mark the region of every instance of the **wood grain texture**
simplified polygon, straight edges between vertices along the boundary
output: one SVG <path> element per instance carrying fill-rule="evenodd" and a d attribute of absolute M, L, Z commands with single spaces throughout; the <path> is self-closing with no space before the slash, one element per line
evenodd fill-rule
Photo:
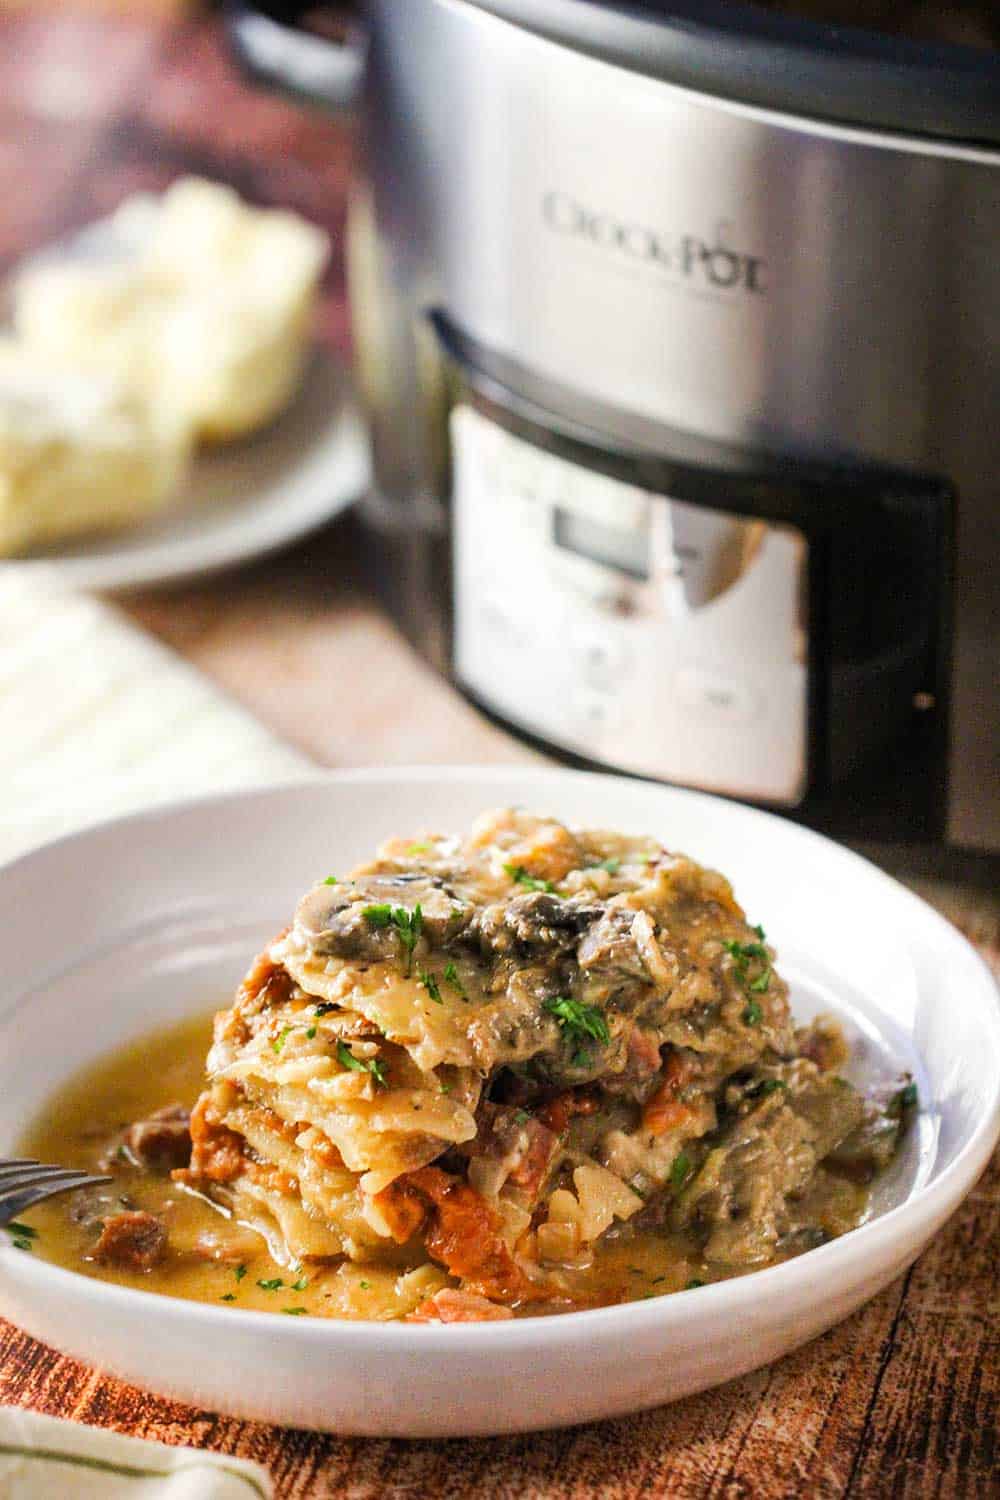
<path fill-rule="evenodd" d="M 263 1462 L 272 1471 L 279 1500 L 348 1496 L 353 1500 L 415 1500 L 418 1496 L 470 1500 L 573 1500 L 683 1497 L 687 1500 L 791 1500 L 795 1497 L 987 1497 L 996 1493 L 998 1466 L 996 1421 L 1000 1402 L 1000 1307 L 996 1257 L 1000 1234 L 1000 1156 L 972 1195 L 909 1273 L 847 1322 L 773 1366 L 687 1401 L 625 1419 L 528 1437 L 460 1442 L 405 1442 L 341 1439 L 244 1423 L 167 1402 L 97 1374 L 0 1324 L 0 1400 L 173 1443 L 191 1443 Z"/>
<path fill-rule="evenodd" d="M 613 1422 L 518 1439 L 423 1443 L 346 1440 L 260 1426 L 166 1402 L 92 1371 L 0 1323 L 0 1400 L 174 1443 L 189 1443 L 255 1459 L 271 1468 L 280 1500 L 495 1500 L 651 1500 L 791 1500 L 795 1497 L 988 1497 L 999 1493 L 997 1415 L 1000 1404 L 1000 1158 L 911 1272 L 847 1322 L 772 1367 L 671 1407 Z M 344 127 L 248 90 L 233 73 L 215 23 L 112 19 L 57 9 L 0 16 L 0 267 L 46 239 L 112 208 L 128 191 L 162 186 L 181 171 L 199 171 L 230 181 L 255 201 L 289 202 L 340 236 L 351 143 Z M 324 764 L 532 761 L 532 752 L 472 711 L 416 658 L 379 608 L 361 565 L 356 525 L 346 518 L 286 556 L 222 580 L 128 602 L 131 613 L 292 742 Z M 994 891 L 935 886 L 925 892 L 976 941 L 1000 974 L 1000 901 Z M 326 284 L 322 332 L 336 347 L 348 347 L 342 265 L 336 256 Z"/>

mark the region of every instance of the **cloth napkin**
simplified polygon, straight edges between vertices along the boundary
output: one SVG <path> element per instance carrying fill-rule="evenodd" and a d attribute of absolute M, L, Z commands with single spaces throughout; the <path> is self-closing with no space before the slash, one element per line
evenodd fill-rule
<path fill-rule="evenodd" d="M 266 1471 L 258 1465 L 224 1455 L 152 1442 L 16 1408 L 0 1408 L 0 1495 L 5 1500 L 131 1500 L 259 1500 L 270 1500 L 274 1490 Z"/>
<path fill-rule="evenodd" d="M 307 775 L 310 764 L 227 698 L 195 670 L 103 602 L 68 591 L 54 575 L 24 577 L 10 566 L 0 569 L 0 706 L 4 727 L 0 739 L 0 864 L 37 844 L 102 819 L 182 797 Z"/>

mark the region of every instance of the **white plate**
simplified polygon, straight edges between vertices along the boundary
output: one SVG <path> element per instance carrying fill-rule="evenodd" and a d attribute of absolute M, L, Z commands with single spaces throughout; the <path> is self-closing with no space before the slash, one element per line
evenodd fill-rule
<path fill-rule="evenodd" d="M 389 833 L 463 827 L 485 807 L 516 802 L 582 824 L 652 834 L 731 875 L 742 903 L 776 943 L 799 1015 L 835 1007 L 855 1031 L 859 1073 L 899 1065 L 914 1068 L 922 1107 L 910 1145 L 880 1196 L 871 1223 L 782 1266 L 697 1290 L 606 1309 L 487 1325 L 418 1326 L 295 1319 L 176 1300 L 108 1285 L 52 1266 L 9 1247 L 0 1248 L 0 1311 L 39 1338 L 134 1382 L 205 1408 L 304 1427 L 371 1435 L 450 1436 L 508 1432 L 606 1417 L 677 1398 L 763 1365 L 823 1331 L 880 1290 L 916 1257 L 978 1178 L 1000 1133 L 1000 1008 L 993 979 L 974 951 L 938 914 L 859 857 L 787 821 L 714 798 L 625 779 L 540 770 L 430 768 L 339 774 L 314 783 L 201 801 L 114 822 L 47 846 L 0 871 L 0 940 L 6 963 L 0 1011 L 0 1155 L 10 1152 L 24 1124 L 63 1079 L 107 1050 L 154 1027 L 215 1004 L 234 985 L 257 946 L 286 921 L 300 892 L 320 873 L 358 861 Z"/>
<path fill-rule="evenodd" d="M 119 590 L 178 582 L 246 561 L 287 545 L 336 516 L 363 495 L 371 478 L 368 439 L 346 366 L 329 354 L 317 350 L 298 395 L 289 410 L 256 436 L 202 451 L 195 460 L 184 491 L 162 516 L 130 529 L 37 549 L 26 558 L 0 563 L 0 568 L 26 572 L 42 570 L 85 590 Z"/>

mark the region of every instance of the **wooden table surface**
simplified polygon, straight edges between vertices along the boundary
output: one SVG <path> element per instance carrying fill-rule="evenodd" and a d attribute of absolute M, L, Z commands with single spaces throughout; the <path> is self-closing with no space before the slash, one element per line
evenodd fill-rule
<path fill-rule="evenodd" d="M 778 1364 L 703 1395 L 645 1415 L 546 1435 L 469 1442 L 415 1443 L 341 1439 L 270 1428 L 180 1406 L 121 1385 L 0 1324 L 0 1400 L 176 1443 L 194 1443 L 257 1459 L 270 1467 L 281 1498 L 525 1497 L 529 1500 L 653 1497 L 960 1496 L 973 1500 L 1000 1493 L 1000 1283 L 1000 1159 L 912 1270 L 854 1317 Z M 288 202 L 340 235 L 351 139 L 347 127 L 250 92 L 235 76 L 213 21 L 102 17 L 59 9 L 0 15 L 0 270 L 34 245 L 108 210 L 129 191 L 161 185 L 191 169 L 227 180 L 258 201 Z M 476 714 L 414 656 L 377 605 L 365 580 L 359 525 L 348 517 L 283 557 L 167 595 L 146 594 L 125 602 L 134 617 L 203 669 L 283 736 L 324 764 L 532 761 L 535 754 Z M 976 940 L 1000 974 L 1000 905 L 995 892 L 935 883 L 924 890 Z M 321 318 L 323 337 L 346 352 L 348 338 L 341 267 L 333 265 Z"/>

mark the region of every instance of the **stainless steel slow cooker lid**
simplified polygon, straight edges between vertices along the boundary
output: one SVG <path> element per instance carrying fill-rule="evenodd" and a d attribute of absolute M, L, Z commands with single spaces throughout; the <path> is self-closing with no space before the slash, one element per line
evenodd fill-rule
<path fill-rule="evenodd" d="M 922 42 L 845 26 L 811 21 L 727 0 L 464 0 L 473 5 L 556 42 L 648 76 L 759 107 L 869 128 L 988 145 L 1000 145 L 1000 53 L 948 44 Z"/>

